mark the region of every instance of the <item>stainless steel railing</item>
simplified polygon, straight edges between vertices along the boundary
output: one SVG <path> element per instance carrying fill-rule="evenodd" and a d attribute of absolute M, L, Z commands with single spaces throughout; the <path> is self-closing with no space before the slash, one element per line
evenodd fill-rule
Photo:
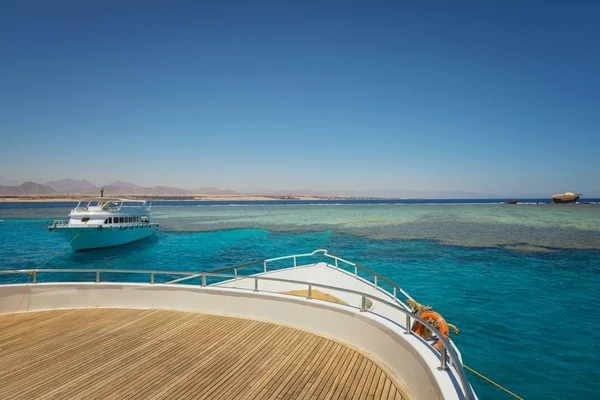
<path fill-rule="evenodd" d="M 54 228 L 68 226 L 68 220 L 54 220 L 52 224 L 51 225 L 52 228 Z"/>
<path fill-rule="evenodd" d="M 37 284 L 37 274 L 70 273 L 86 273 L 95 275 L 95 283 L 101 283 L 101 274 L 126 274 L 149 275 L 149 279 L 144 282 L 132 282 L 136 284 L 149 284 L 154 285 L 156 275 L 182 276 L 181 278 L 170 281 L 164 284 L 173 284 L 196 278 L 201 278 L 201 285 L 193 285 L 212 289 L 224 289 L 260 291 L 259 282 L 263 281 L 284 283 L 307 286 L 307 299 L 312 299 L 312 289 L 316 288 L 337 291 L 359 296 L 361 300 L 360 307 L 345 305 L 354 308 L 359 308 L 360 312 L 368 312 L 379 317 L 378 315 L 366 307 L 366 300 L 382 304 L 402 313 L 406 317 L 404 326 L 395 320 L 391 322 L 404 329 L 404 335 L 417 335 L 411 330 L 412 322 L 417 321 L 424 325 L 434 333 L 442 344 L 440 355 L 440 365 L 437 370 L 449 373 L 449 365 L 454 365 L 462 391 L 466 399 L 475 400 L 476 397 L 465 375 L 462 363 L 456 352 L 448 340 L 444 338 L 441 332 L 425 320 L 414 314 L 404 306 L 381 298 L 371 294 L 344 288 L 312 282 L 300 281 L 253 275 L 226 274 L 218 272 L 187 272 L 156 270 L 92 269 L 41 269 L 37 270 L 8 270 L 0 271 L 0 275 L 19 274 L 28 274 L 32 284 Z M 245 289 L 233 287 L 223 287 L 207 285 L 207 277 L 224 278 L 232 280 L 248 279 L 253 280 L 253 289 Z M 266 260 L 262 260 L 264 267 L 268 262 L 295 257 L 302 257 L 307 255 L 292 256 Z M 255 265 L 259 262 L 255 262 L 227 268 L 238 268 L 251 265 Z M 326 250 L 319 250 L 308 255 L 313 255 L 319 252 L 327 254 Z M 125 282 L 103 281 L 107 283 L 133 283 Z M 278 293 L 285 295 L 299 297 L 295 294 Z M 336 257 L 338 261 L 343 259 Z"/>
<path fill-rule="evenodd" d="M 397 302 L 404 303 L 398 297 L 398 293 L 402 294 L 408 299 L 412 300 L 412 297 L 401 288 L 393 282 L 385 277 L 363 266 L 349 261 L 337 256 L 329 254 L 327 249 L 319 249 L 309 253 L 299 254 L 273 258 L 232 266 L 216 269 L 209 272 L 220 272 L 230 270 L 234 270 L 234 274 L 237 275 L 237 270 L 241 268 L 262 264 L 264 273 L 269 272 L 268 267 L 268 263 L 284 260 L 293 260 L 293 267 L 298 267 L 298 259 L 312 257 L 318 255 L 334 260 L 334 267 L 344 272 L 348 272 L 341 267 L 340 263 L 351 267 L 355 278 L 373 286 L 373 287 L 387 296 Z M 358 271 L 363 271 L 372 276 L 373 282 L 358 275 Z M 381 286 L 380 282 L 384 282 L 392 288 L 392 293 Z"/>

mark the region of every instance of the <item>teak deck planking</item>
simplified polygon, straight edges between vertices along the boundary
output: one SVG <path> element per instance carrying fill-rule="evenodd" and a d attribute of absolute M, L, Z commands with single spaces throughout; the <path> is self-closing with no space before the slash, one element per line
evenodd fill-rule
<path fill-rule="evenodd" d="M 234 317 L 164 310 L 91 308 L 8 314 L 0 315 L 0 399 L 14 399 L 251 399 L 262 400 L 285 399 L 309 400 L 320 399 L 406 399 L 400 385 L 378 363 L 356 350 L 335 341 L 301 330 L 275 324 Z"/>

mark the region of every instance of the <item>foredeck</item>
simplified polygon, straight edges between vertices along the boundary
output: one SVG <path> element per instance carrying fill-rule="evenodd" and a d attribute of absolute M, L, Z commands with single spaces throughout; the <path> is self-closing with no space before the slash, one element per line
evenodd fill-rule
<path fill-rule="evenodd" d="M 45 311 L 0 315 L 0 399 L 127 399 L 131 398 L 251 399 L 405 399 L 398 383 L 385 369 L 361 352 L 332 340 L 297 329 L 274 324 L 232 317 L 178 311 L 131 309 L 89 309 Z"/>

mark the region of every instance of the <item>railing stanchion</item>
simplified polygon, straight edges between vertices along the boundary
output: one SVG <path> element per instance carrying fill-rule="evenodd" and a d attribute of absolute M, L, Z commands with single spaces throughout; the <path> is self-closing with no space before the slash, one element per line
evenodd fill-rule
<path fill-rule="evenodd" d="M 354 267 L 354 274 L 356 278 L 358 275 L 358 269 L 356 265 Z"/>
<path fill-rule="evenodd" d="M 32 282 L 35 284 L 37 281 L 37 276 L 36 278 L 37 273 L 38 272 L 34 271 L 32 273 L 33 279 L 32 277 Z"/>
<path fill-rule="evenodd" d="M 338 260 L 339 259 L 335 258 L 335 268 L 338 269 L 339 268 L 338 265 Z"/>
<path fill-rule="evenodd" d="M 406 325 L 404 334 L 411 334 L 411 316 L 408 314 L 406 314 Z"/>
<path fill-rule="evenodd" d="M 293 258 L 294 264 L 294 268 L 298 267 L 297 266 L 297 259 L 295 255 Z"/>
<path fill-rule="evenodd" d="M 397 300 L 397 294 L 396 287 L 394 287 L 393 290 L 393 294 L 394 300 Z"/>
<path fill-rule="evenodd" d="M 447 359 L 447 351 L 446 347 L 442 344 L 442 346 L 440 350 L 441 354 L 440 360 L 441 364 L 439 368 L 438 366 L 438 370 L 444 371 L 447 370 L 447 365 L 446 367 Z"/>
<path fill-rule="evenodd" d="M 374 276 L 374 286 L 377 290 L 378 286 L 378 278 L 375 274 Z"/>
<path fill-rule="evenodd" d="M 234 268 L 234 277 L 236 281 L 238 278 L 237 268 Z"/>
<path fill-rule="evenodd" d="M 202 279 L 202 284 L 201 282 L 202 287 L 205 287 L 206 285 L 206 275 L 204 274 L 201 275 Z"/>
<path fill-rule="evenodd" d="M 366 310 L 366 297 L 364 296 L 360 296 L 362 297 L 361 300 L 361 306 L 360 310 L 361 312 L 365 312 Z"/>
<path fill-rule="evenodd" d="M 151 272 L 150 281 L 151 284 L 154 284 L 155 283 L 155 279 L 154 272 Z"/>
<path fill-rule="evenodd" d="M 258 278 L 254 278 L 254 292 L 258 292 Z"/>
<path fill-rule="evenodd" d="M 99 283 L 100 281 L 100 271 L 96 271 L 96 283 Z"/>
<path fill-rule="evenodd" d="M 268 272 L 267 271 L 267 263 L 268 262 L 264 261 L 264 273 Z"/>
<path fill-rule="evenodd" d="M 310 283 L 308 286 L 307 297 L 308 299 L 312 299 L 312 286 Z"/>

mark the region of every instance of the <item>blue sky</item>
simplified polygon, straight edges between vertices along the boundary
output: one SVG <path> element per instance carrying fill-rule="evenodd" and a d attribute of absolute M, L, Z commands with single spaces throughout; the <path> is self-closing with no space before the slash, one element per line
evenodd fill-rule
<path fill-rule="evenodd" d="M 101 184 L 120 179 L 144 185 L 166 185 L 189 188 L 212 186 L 242 190 L 293 189 L 370 189 L 461 190 L 512 194 L 543 193 L 571 190 L 600 196 L 600 89 L 599 2 L 461 1 L 454 2 L 302 1 L 252 2 L 6 1 L 0 19 L 0 175 L 9 178 L 55 179 L 69 177 Z"/>

